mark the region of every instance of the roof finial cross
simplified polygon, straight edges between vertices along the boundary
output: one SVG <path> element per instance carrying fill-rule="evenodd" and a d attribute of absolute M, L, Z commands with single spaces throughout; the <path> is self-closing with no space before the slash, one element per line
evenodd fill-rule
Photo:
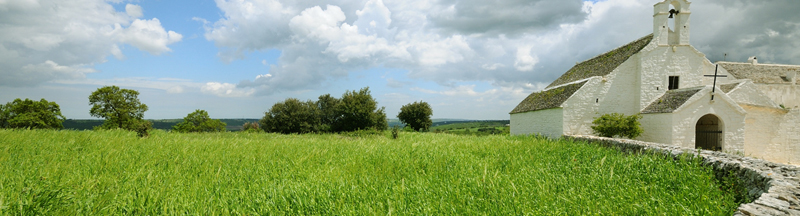
<path fill-rule="evenodd" d="M 718 65 L 719 67 L 718 63 L 715 68 L 715 74 L 713 75 L 703 75 L 706 77 L 714 77 L 714 79 L 712 89 L 711 99 L 713 102 L 714 98 L 714 95 L 716 87 L 716 83 L 717 77 L 727 77 L 727 75 L 718 75 Z"/>

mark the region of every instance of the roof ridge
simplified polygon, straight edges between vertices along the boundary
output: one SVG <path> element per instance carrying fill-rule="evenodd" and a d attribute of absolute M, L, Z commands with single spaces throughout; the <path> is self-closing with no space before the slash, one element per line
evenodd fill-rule
<path fill-rule="evenodd" d="M 606 52 L 599 54 L 588 59 L 577 63 L 579 64 L 592 60 L 596 58 L 602 57 L 602 56 L 607 54 L 613 51 L 617 50 L 626 46 L 632 44 L 641 40 L 647 37 L 649 37 L 653 35 L 652 33 L 639 38 L 637 38 L 637 39 L 622 45 L 614 48 Z"/>
<path fill-rule="evenodd" d="M 575 81 L 595 76 L 604 76 L 610 73 L 620 65 L 626 61 L 632 56 L 639 52 L 651 42 L 654 37 L 652 33 L 611 50 L 598 55 L 594 57 L 578 63 L 568 70 L 546 87 L 546 88 L 550 88 Z"/>
<path fill-rule="evenodd" d="M 800 67 L 800 65 L 782 64 L 761 63 L 751 64 L 753 63 L 745 62 L 732 62 L 722 61 L 718 61 L 717 64 L 741 64 L 745 65 L 762 66 L 773 66 L 792 67 Z"/>

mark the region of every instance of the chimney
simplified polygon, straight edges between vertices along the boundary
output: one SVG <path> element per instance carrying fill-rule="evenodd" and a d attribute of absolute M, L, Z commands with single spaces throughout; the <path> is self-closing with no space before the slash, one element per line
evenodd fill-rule
<path fill-rule="evenodd" d="M 748 58 L 748 63 L 750 63 L 754 65 L 758 64 L 757 58 L 756 56 L 752 56 Z"/>

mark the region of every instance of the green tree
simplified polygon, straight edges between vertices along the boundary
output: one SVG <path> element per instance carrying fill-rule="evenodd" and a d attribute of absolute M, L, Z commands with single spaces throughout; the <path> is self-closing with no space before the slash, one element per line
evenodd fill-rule
<path fill-rule="evenodd" d="M 10 102 L 5 105 L 0 105 L 0 128 L 27 128 L 50 129 L 59 129 L 64 128 L 62 124 L 65 119 L 65 117 L 61 114 L 59 105 L 54 102 L 48 102 L 47 100 L 43 99 L 36 101 L 28 99 L 22 100 L 18 98 L 11 102 Z"/>
<path fill-rule="evenodd" d="M 341 132 L 344 131 L 353 131 L 367 129 L 386 130 L 388 126 L 384 107 L 378 108 L 376 100 L 371 96 L 368 86 L 358 91 L 348 91 L 344 94 L 336 107 L 338 119 L 333 123 L 332 127 L 333 131 Z"/>
<path fill-rule="evenodd" d="M 89 104 L 93 106 L 90 111 L 91 116 L 107 119 L 100 128 L 108 129 L 119 128 L 130 130 L 135 130 L 144 124 L 143 121 L 144 112 L 148 110 L 147 106 L 139 101 L 138 97 L 139 92 L 128 89 L 121 89 L 116 86 L 105 86 L 93 92 L 89 97 Z"/>
<path fill-rule="evenodd" d="M 226 124 L 220 120 L 215 119 L 211 119 L 208 114 L 205 110 L 196 110 L 196 111 L 187 115 L 184 119 L 184 121 L 177 124 L 172 127 L 173 130 L 177 132 L 187 133 L 188 132 L 218 132 L 225 131 Z"/>
<path fill-rule="evenodd" d="M 311 101 L 303 102 L 294 98 L 289 98 L 283 102 L 275 103 L 272 107 L 259 122 L 263 130 L 267 132 L 275 132 L 288 134 L 291 133 L 308 133 L 318 131 L 320 122 L 318 111 L 315 103 Z"/>
<path fill-rule="evenodd" d="M 340 100 L 334 97 L 333 98 L 330 94 L 321 95 L 318 99 L 320 99 L 316 103 L 317 108 L 319 111 L 320 126 L 319 127 L 320 131 L 326 132 L 331 131 L 331 126 L 340 118 L 339 114 L 336 109 L 337 105 L 339 104 Z"/>
<path fill-rule="evenodd" d="M 616 136 L 634 139 L 640 135 L 643 131 L 638 120 L 643 117 L 639 114 L 627 116 L 619 113 L 611 113 L 609 114 L 605 114 L 595 119 L 591 127 L 594 131 L 596 135 L 606 137 L 612 137 Z"/>
<path fill-rule="evenodd" d="M 416 131 L 427 131 L 432 124 L 431 116 L 432 114 L 432 110 L 429 104 L 426 102 L 418 101 L 420 102 L 415 102 L 402 106 L 400 112 L 397 116 L 399 120 L 410 127 Z"/>

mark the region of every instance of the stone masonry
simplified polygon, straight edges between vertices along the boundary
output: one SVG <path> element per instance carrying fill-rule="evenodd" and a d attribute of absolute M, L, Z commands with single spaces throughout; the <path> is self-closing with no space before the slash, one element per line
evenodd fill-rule
<path fill-rule="evenodd" d="M 733 171 L 749 191 L 749 196 L 754 202 L 740 205 L 734 215 L 800 215 L 800 167 L 779 164 L 757 159 L 719 152 L 686 148 L 672 145 L 625 139 L 619 139 L 581 135 L 565 136 L 565 138 L 599 144 L 603 146 L 614 148 L 624 152 L 644 152 L 649 151 L 666 154 L 676 158 L 683 154 L 688 154 L 701 157 L 706 165 L 713 167 L 718 176 Z"/>

